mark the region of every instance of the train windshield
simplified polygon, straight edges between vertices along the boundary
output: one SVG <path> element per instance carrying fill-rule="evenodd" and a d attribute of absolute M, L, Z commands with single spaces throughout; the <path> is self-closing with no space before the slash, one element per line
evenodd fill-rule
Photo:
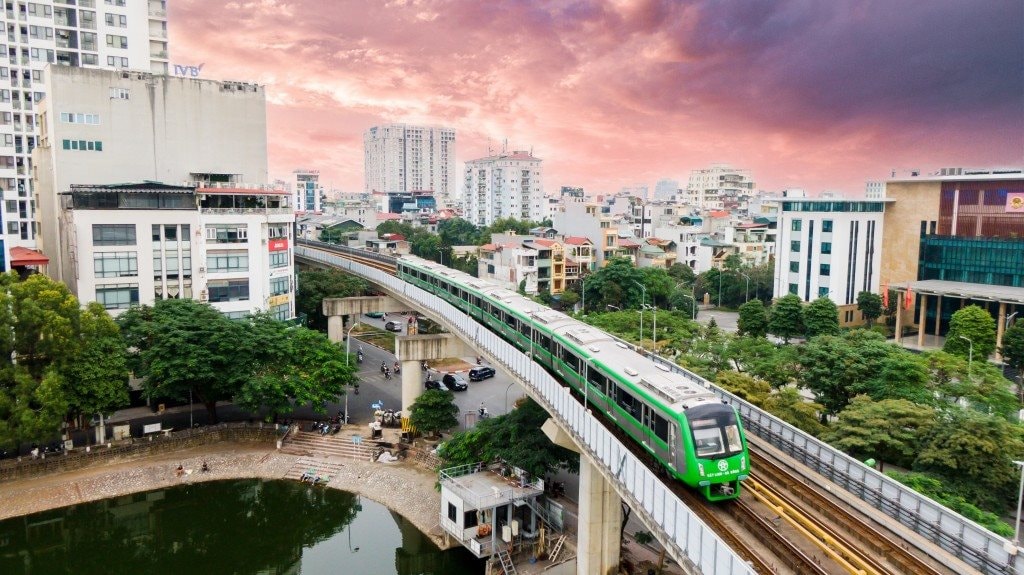
<path fill-rule="evenodd" d="M 742 451 L 743 447 L 735 413 L 731 407 L 723 404 L 709 404 L 688 409 L 687 415 L 692 433 L 697 457 L 704 458 L 720 458 L 730 456 Z"/>

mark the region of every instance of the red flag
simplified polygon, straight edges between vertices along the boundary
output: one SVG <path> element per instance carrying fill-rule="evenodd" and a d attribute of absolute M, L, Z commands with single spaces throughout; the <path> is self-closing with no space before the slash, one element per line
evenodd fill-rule
<path fill-rule="evenodd" d="M 905 309 L 910 310 L 913 304 L 913 300 L 912 291 L 908 285 L 905 297 Z"/>
<path fill-rule="evenodd" d="M 884 309 L 888 309 L 889 305 L 889 291 L 887 283 L 882 285 L 882 301 Z"/>

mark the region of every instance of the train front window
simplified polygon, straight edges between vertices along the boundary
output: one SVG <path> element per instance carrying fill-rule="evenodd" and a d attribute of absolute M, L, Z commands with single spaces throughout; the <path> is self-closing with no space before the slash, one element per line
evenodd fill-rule
<path fill-rule="evenodd" d="M 735 413 L 730 407 L 721 404 L 710 405 L 692 408 L 687 412 L 697 457 L 706 458 L 717 458 L 730 456 L 739 453 L 744 449 Z"/>
<path fill-rule="evenodd" d="M 705 458 L 717 455 L 722 454 L 724 450 L 721 429 L 715 425 L 714 420 L 703 420 L 693 422 L 693 432 L 697 456 Z M 706 425 L 710 422 L 710 426 L 700 427 L 701 423 Z"/>

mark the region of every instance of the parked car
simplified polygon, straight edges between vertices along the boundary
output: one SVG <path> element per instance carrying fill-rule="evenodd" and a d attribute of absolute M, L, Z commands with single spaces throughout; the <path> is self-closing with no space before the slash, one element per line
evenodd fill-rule
<path fill-rule="evenodd" d="M 469 380 L 473 382 L 479 381 L 496 376 L 496 373 L 494 369 L 490 367 L 482 366 L 484 367 L 477 367 L 470 370 L 468 374 Z"/>
<path fill-rule="evenodd" d="M 437 380 L 430 379 L 425 381 L 425 388 L 428 390 L 438 390 L 442 389 L 442 383 Z"/>
<path fill-rule="evenodd" d="M 443 376 L 442 383 L 447 387 L 449 391 L 464 391 L 468 389 L 468 384 L 461 375 L 448 373 Z"/>
<path fill-rule="evenodd" d="M 383 318 L 385 316 L 385 312 L 379 311 L 371 311 L 373 312 L 368 312 L 364 315 L 367 317 L 377 319 Z"/>
<path fill-rule="evenodd" d="M 392 332 L 403 332 L 404 322 L 400 321 L 391 320 L 386 322 L 384 326 L 385 329 Z"/>

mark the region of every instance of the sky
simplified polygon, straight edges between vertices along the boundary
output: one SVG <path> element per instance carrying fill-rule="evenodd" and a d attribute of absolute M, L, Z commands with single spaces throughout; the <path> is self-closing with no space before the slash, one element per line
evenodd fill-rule
<path fill-rule="evenodd" d="M 175 0 L 168 2 L 171 64 L 203 65 L 202 78 L 251 81 L 267 85 L 270 177 L 288 178 L 295 167 L 320 169 L 324 186 L 348 192 L 363 190 L 363 133 L 369 126 L 392 122 L 441 125 L 457 129 L 457 174 L 467 160 L 487 155 L 489 147 L 530 150 L 543 160 L 545 193 L 565 185 L 582 186 L 590 193 L 606 193 L 667 178 L 685 181 L 690 171 L 721 162 L 752 170 L 758 188 L 772 192 L 794 187 L 862 195 L 865 180 L 889 177 L 890 170 L 1024 166 L 1024 4 L 1018 0 L 777 0 L 749 1 L 691 0 Z"/>

